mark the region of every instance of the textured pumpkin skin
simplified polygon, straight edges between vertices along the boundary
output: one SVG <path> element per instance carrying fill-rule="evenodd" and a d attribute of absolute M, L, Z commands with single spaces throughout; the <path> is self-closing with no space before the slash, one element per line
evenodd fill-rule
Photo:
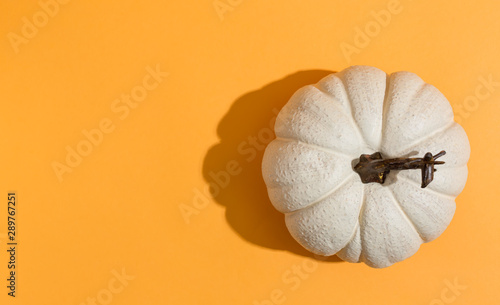
<path fill-rule="evenodd" d="M 453 121 L 453 110 L 446 98 L 434 87 L 426 83 L 413 73 L 397 72 L 390 75 L 376 68 L 367 66 L 354 66 L 324 78 L 317 83 L 299 89 L 279 113 L 275 126 L 276 139 L 269 144 L 264 155 L 262 169 L 271 202 L 277 210 L 285 214 L 286 225 L 291 234 L 303 247 L 316 254 L 327 256 L 336 254 L 347 262 L 364 262 L 371 267 L 382 268 L 403 260 L 414 254 L 422 243 L 434 240 L 447 228 L 455 212 L 455 199 L 465 186 L 470 148 L 467 136 L 462 127 Z M 439 159 L 447 163 L 438 166 L 432 182 L 424 189 L 420 188 L 421 170 L 391 171 L 383 185 L 376 183 L 363 184 L 353 169 L 361 154 L 369 154 L 379 151 L 385 158 L 402 157 L 423 157 L 428 151 L 434 154 L 444 149 L 448 153 Z"/>

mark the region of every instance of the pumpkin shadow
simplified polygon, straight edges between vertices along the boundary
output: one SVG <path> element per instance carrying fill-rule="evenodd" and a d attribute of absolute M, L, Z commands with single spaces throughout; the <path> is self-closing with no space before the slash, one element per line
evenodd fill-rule
<path fill-rule="evenodd" d="M 267 145 L 274 137 L 274 122 L 277 114 L 296 90 L 303 86 L 315 83 L 320 79 L 334 72 L 321 70 L 300 71 L 273 82 L 259 89 L 245 94 L 237 99 L 220 122 L 217 129 L 220 142 L 209 149 L 205 157 L 203 165 L 203 175 L 210 188 L 212 196 L 216 202 L 226 208 L 226 219 L 231 228 L 243 239 L 255 245 L 275 250 L 281 250 L 327 262 L 343 262 L 337 256 L 325 257 L 315 255 L 306 250 L 295 241 L 286 228 L 283 214 L 274 209 L 268 197 L 267 190 L 261 174 L 261 166 L 264 150 Z"/>

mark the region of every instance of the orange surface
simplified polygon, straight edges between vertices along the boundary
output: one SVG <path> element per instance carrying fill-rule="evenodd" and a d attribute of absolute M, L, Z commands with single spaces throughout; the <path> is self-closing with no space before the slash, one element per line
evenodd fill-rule
<path fill-rule="evenodd" d="M 0 6 L 0 119 L 1 135 L 0 268 L 0 304 L 93 304 L 150 304 L 498 304 L 500 299 L 500 212 L 499 196 L 500 90 L 500 3 L 489 0 L 460 1 L 404 0 L 350 1 L 276 1 L 250 0 L 162 1 L 40 1 L 1 1 Z M 373 65 L 388 72 L 410 70 L 441 90 L 453 104 L 457 119 L 468 133 L 472 149 L 467 186 L 457 200 L 457 210 L 451 225 L 439 239 L 424 245 L 412 258 L 385 269 L 377 270 L 361 264 L 316 260 L 296 243 L 287 233 L 282 215 L 271 207 L 260 172 L 260 161 L 276 109 L 280 109 L 295 90 L 328 74 L 355 64 Z M 17 193 L 16 298 L 7 296 L 7 194 L 10 190 Z M 487 88 L 482 83 L 490 78 L 494 83 Z"/>

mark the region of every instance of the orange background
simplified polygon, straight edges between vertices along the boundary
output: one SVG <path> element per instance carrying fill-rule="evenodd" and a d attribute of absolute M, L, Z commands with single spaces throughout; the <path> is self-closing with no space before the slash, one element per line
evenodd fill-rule
<path fill-rule="evenodd" d="M 0 6 L 0 142 L 1 152 L 0 279 L 3 288 L 7 285 L 6 219 L 7 191 L 17 191 L 18 203 L 17 298 L 7 297 L 7 288 L 0 289 L 0 304 L 90 304 L 87 298 L 98 298 L 96 304 L 496 304 L 500 299 L 500 245 L 499 196 L 500 86 L 478 92 L 482 78 L 500 81 L 500 3 L 489 0 L 459 1 L 410 0 L 350 1 L 298 1 L 228 0 L 212 1 L 69 1 L 65 4 L 43 0 L 50 17 L 36 1 L 1 1 Z M 439 239 L 424 245 L 413 257 L 385 269 L 372 269 L 362 264 L 350 264 L 334 259 L 319 261 L 300 247 L 287 233 L 282 215 L 271 207 L 260 172 L 262 144 L 276 109 L 280 109 L 296 89 L 354 64 L 369 64 L 390 73 L 403 70 L 412 71 L 441 90 L 450 101 L 468 135 L 472 147 L 468 183 L 457 201 L 457 210 L 451 225 Z M 110 125 L 90 153 L 59 180 L 53 163 L 66 164 L 67 148 L 74 149 L 86 139 L 82 132 L 98 128 L 102 119 Z M 150 89 L 155 83 L 146 67 L 169 73 L 155 88 L 144 92 L 143 79 L 148 78 Z M 122 94 L 147 92 L 144 101 L 124 108 Z M 230 181 L 219 180 L 215 198 L 208 193 L 209 183 L 217 183 L 211 173 L 229 172 Z M 22 34 L 25 21 L 32 22 L 36 16 L 36 31 Z M 341 49 L 347 45 L 357 49 L 347 57 Z M 120 283 L 115 273 L 126 272 L 128 279 Z M 455 281 L 461 286 L 459 290 L 448 288 Z"/>

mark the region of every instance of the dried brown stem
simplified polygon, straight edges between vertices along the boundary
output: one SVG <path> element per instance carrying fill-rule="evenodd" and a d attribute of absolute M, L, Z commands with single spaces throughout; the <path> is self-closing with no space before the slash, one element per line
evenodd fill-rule
<path fill-rule="evenodd" d="M 384 183 L 387 176 L 391 170 L 397 170 L 422 169 L 422 182 L 421 187 L 424 188 L 433 180 L 435 170 L 433 165 L 440 165 L 446 163 L 442 161 L 436 161 L 436 159 L 446 154 L 444 150 L 433 156 L 429 151 L 423 158 L 399 158 L 383 159 L 381 153 L 377 152 L 370 155 L 368 154 L 361 154 L 359 163 L 353 169 L 360 175 L 362 183 L 367 183 L 376 182 L 382 184 Z"/>

